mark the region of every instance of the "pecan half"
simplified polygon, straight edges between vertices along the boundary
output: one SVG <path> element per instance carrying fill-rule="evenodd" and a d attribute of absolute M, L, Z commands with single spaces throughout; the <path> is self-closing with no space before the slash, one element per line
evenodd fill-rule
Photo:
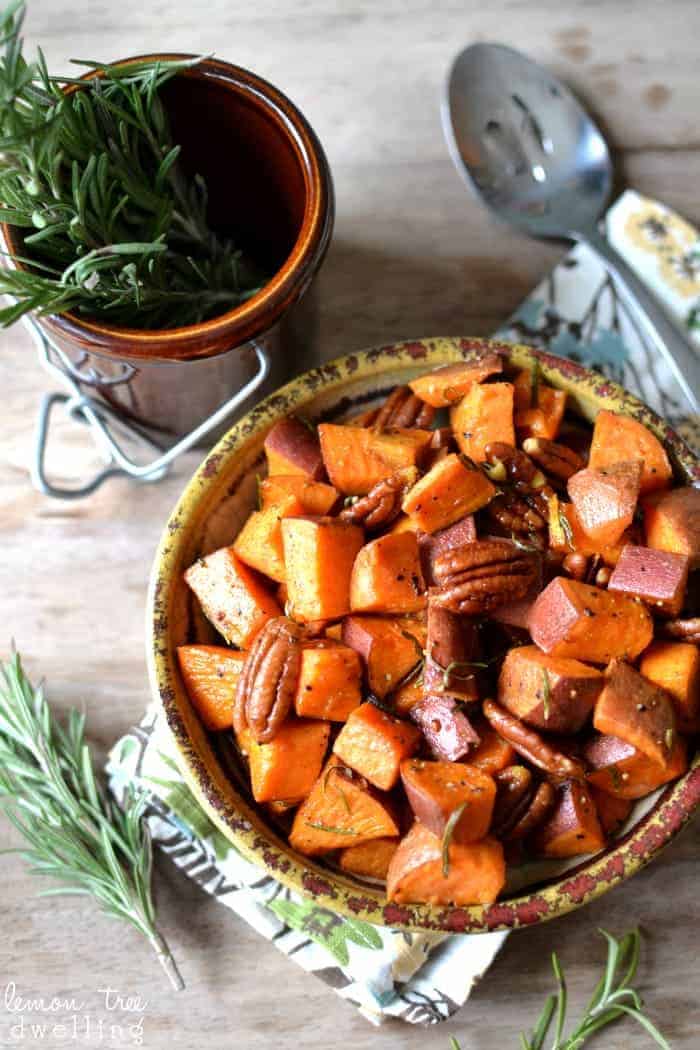
<path fill-rule="evenodd" d="M 511 744 L 516 751 L 534 765 L 558 779 L 584 779 L 584 770 L 580 763 L 556 750 L 536 731 L 527 726 L 494 701 L 486 700 L 483 705 L 483 714 L 496 732 Z"/>
<path fill-rule="evenodd" d="M 663 637 L 680 640 L 696 644 L 700 644 L 700 617 L 695 617 L 691 618 L 678 618 L 665 621 L 658 623 L 658 631 Z"/>
<path fill-rule="evenodd" d="M 400 514 L 403 497 L 407 491 L 418 480 L 418 471 L 414 466 L 401 469 L 374 485 L 367 495 L 358 499 L 342 510 L 339 517 L 343 520 L 362 525 L 369 530 L 387 525 Z"/>
<path fill-rule="evenodd" d="M 500 492 L 486 508 L 486 512 L 491 519 L 506 531 L 522 535 L 534 532 L 542 532 L 546 528 L 547 522 L 538 511 L 531 507 L 523 498 L 512 492 Z"/>
<path fill-rule="evenodd" d="M 492 467 L 502 463 L 506 475 L 502 480 L 515 484 L 519 488 L 525 489 L 540 488 L 545 484 L 546 480 L 537 467 L 526 453 L 504 442 L 491 442 L 485 446 L 485 453 L 487 461 Z"/>
<path fill-rule="evenodd" d="M 521 765 L 511 765 L 495 774 L 496 792 L 491 827 L 491 833 L 498 838 L 505 838 L 527 811 L 533 796 L 533 775 L 529 769 Z"/>
<path fill-rule="evenodd" d="M 538 787 L 524 813 L 510 830 L 507 837 L 511 841 L 518 841 L 524 839 L 544 821 L 553 807 L 556 797 L 555 790 L 549 782 L 543 781 Z"/>
<path fill-rule="evenodd" d="M 436 409 L 419 399 L 408 386 L 397 386 L 387 398 L 379 410 L 373 424 L 374 429 L 385 429 L 390 427 L 405 428 L 429 428 L 435 416 Z"/>
<path fill-rule="evenodd" d="M 512 540 L 493 538 L 468 543 L 438 555 L 434 561 L 433 573 L 438 585 L 430 590 L 431 602 L 460 614 L 478 615 L 509 601 L 514 601 L 524 596 L 537 576 L 539 560 L 535 552 L 521 550 Z"/>
<path fill-rule="evenodd" d="M 531 437 L 525 440 L 522 447 L 525 453 L 534 460 L 544 472 L 560 480 L 565 481 L 574 474 L 585 467 L 585 462 L 581 456 L 569 447 L 547 439 Z"/>
<path fill-rule="evenodd" d="M 234 704 L 233 723 L 235 732 L 239 734 L 248 728 L 259 743 L 266 743 L 273 739 L 290 710 L 298 682 L 301 658 L 301 641 L 305 634 L 304 629 L 285 617 L 277 617 L 269 620 L 256 637 L 247 655 L 238 681 Z"/>

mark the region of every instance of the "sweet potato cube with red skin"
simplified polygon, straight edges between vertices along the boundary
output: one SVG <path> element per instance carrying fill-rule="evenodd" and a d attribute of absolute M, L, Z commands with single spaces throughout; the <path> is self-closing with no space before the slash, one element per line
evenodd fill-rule
<path fill-rule="evenodd" d="M 202 719 L 203 724 L 210 731 L 231 729 L 233 705 L 239 676 L 246 654 L 223 647 L 208 645 L 184 645 L 177 648 L 179 667 L 190 700 Z"/>
<path fill-rule="evenodd" d="M 364 495 L 375 485 L 400 469 L 420 466 L 429 448 L 432 438 L 432 432 L 428 430 L 398 428 L 386 430 L 378 430 L 332 424 L 320 424 L 318 429 L 324 461 L 331 483 L 344 495 Z"/>
<path fill-rule="evenodd" d="M 502 372 L 503 364 L 502 358 L 497 354 L 488 354 L 479 359 L 446 365 L 432 372 L 427 373 L 409 382 L 409 386 L 419 398 L 434 407 L 447 407 L 459 401 L 475 383 L 481 383 L 484 379 Z"/>
<path fill-rule="evenodd" d="M 282 532 L 291 617 L 306 623 L 342 617 L 350 611 L 350 580 L 355 557 L 365 541 L 363 531 L 359 526 L 336 519 L 325 517 L 298 517 L 282 519 Z"/>
<path fill-rule="evenodd" d="M 247 728 L 238 738 L 239 747 L 248 758 L 250 769 L 252 794 L 257 802 L 281 801 L 296 803 L 309 794 L 319 775 L 329 743 L 330 726 L 327 722 L 291 718 L 284 722 L 272 740 L 266 743 L 258 743 Z"/>
<path fill-rule="evenodd" d="M 490 618 L 495 621 L 505 626 L 518 628 L 522 630 L 529 631 L 530 616 L 535 602 L 541 590 L 541 583 L 538 581 L 523 598 L 515 601 L 505 603 L 490 611 Z"/>
<path fill-rule="evenodd" d="M 390 695 L 389 706 L 399 717 L 409 717 L 413 707 L 423 701 L 425 696 L 424 687 L 419 667 Z"/>
<path fill-rule="evenodd" d="M 409 714 L 412 721 L 418 725 L 434 757 L 449 762 L 455 762 L 470 754 L 480 743 L 480 738 L 467 717 L 453 698 L 437 695 L 428 695 L 421 701 L 411 707 Z"/>
<path fill-rule="evenodd" d="M 588 768 L 587 779 L 589 783 L 604 792 L 618 798 L 633 800 L 645 797 L 663 785 L 683 774 L 687 768 L 687 744 L 681 736 L 676 735 L 671 761 L 665 768 L 625 741 L 615 736 L 598 734 L 589 741 L 582 752 Z"/>
<path fill-rule="evenodd" d="M 590 716 L 597 698 L 605 683 L 601 672 L 575 659 L 556 657 L 543 653 L 536 645 L 512 648 L 506 655 L 499 676 L 497 700 L 520 720 L 536 728 L 558 733 L 571 734 L 579 732 Z"/>
<path fill-rule="evenodd" d="M 657 549 L 687 555 L 691 571 L 700 568 L 700 489 L 688 486 L 676 488 L 649 498 L 643 502 L 644 524 L 647 546 Z"/>
<path fill-rule="evenodd" d="M 667 691 L 674 705 L 679 730 L 683 733 L 693 734 L 700 731 L 700 649 L 693 643 L 655 640 L 643 654 L 639 666 L 640 673 L 653 684 Z"/>
<path fill-rule="evenodd" d="M 450 409 L 450 422 L 458 445 L 462 453 L 476 462 L 484 462 L 486 458 L 485 447 L 492 442 L 503 442 L 514 447 L 516 443 L 513 409 L 514 403 L 514 389 L 511 383 L 499 382 L 494 384 L 472 386 L 463 399 Z"/>
<path fill-rule="evenodd" d="M 598 469 L 585 468 L 568 479 L 567 490 L 582 528 L 590 539 L 604 546 L 615 546 L 632 523 L 637 505 L 643 462 L 637 460 L 619 463 Z"/>
<path fill-rule="evenodd" d="M 617 657 L 636 658 L 649 644 L 653 635 L 653 622 L 646 608 L 640 603 L 624 595 L 607 591 L 567 578 L 555 577 L 541 593 L 533 605 L 529 620 L 529 628 L 533 641 L 545 652 L 555 656 L 567 657 L 593 663 L 604 664 Z"/>
<path fill-rule="evenodd" d="M 422 647 L 416 637 L 410 633 L 402 620 L 398 618 L 390 619 L 377 616 L 350 615 L 344 619 L 342 627 L 342 641 L 359 653 L 365 663 L 368 688 L 380 700 L 393 692 L 422 659 Z"/>
<path fill-rule="evenodd" d="M 666 767 L 670 762 L 676 735 L 676 720 L 672 702 L 666 691 L 655 685 L 624 661 L 614 660 L 606 671 L 606 684 L 596 703 L 593 721 L 594 727 L 602 733 L 617 736 L 641 751 L 660 765 Z"/>
<path fill-rule="evenodd" d="M 360 877 L 381 881 L 385 881 L 390 863 L 400 841 L 398 837 L 386 837 L 372 840 L 356 846 L 350 846 L 342 850 L 338 857 L 338 863 L 341 870 Z"/>
<path fill-rule="evenodd" d="M 356 556 L 352 570 L 350 586 L 350 605 L 353 612 L 372 612 L 388 614 L 401 614 L 415 612 L 425 607 L 427 601 L 426 588 L 421 569 L 417 537 L 413 532 L 384 534 L 363 546 Z"/>
<path fill-rule="evenodd" d="M 467 515 L 445 529 L 439 530 L 431 534 L 418 531 L 418 538 L 421 561 L 424 576 L 428 584 L 432 587 L 436 583 L 433 572 L 434 561 L 440 554 L 466 543 L 474 542 L 477 538 L 477 533 L 475 521 L 473 515 Z"/>
<path fill-rule="evenodd" d="M 614 837 L 622 828 L 626 822 L 633 807 L 633 801 L 617 797 L 609 794 L 594 785 L 589 783 L 590 794 L 594 802 L 602 830 L 607 838 Z"/>
<path fill-rule="evenodd" d="M 433 466 L 407 493 L 402 504 L 403 511 L 410 516 L 424 532 L 433 533 L 445 528 L 488 504 L 496 494 L 496 489 L 481 470 L 476 470 L 466 465 L 458 455 L 451 453 Z"/>
<path fill-rule="evenodd" d="M 233 547 L 226 547 L 199 559 L 185 573 L 185 580 L 195 594 L 206 617 L 228 642 L 246 650 L 260 630 L 269 619 L 282 614 L 282 610 L 259 575 L 236 556 Z"/>
<path fill-rule="evenodd" d="M 323 516 L 329 514 L 339 499 L 339 494 L 333 486 L 322 482 L 315 482 L 302 475 L 274 475 L 261 480 L 259 484 L 259 494 L 262 511 L 271 506 L 285 505 L 288 498 L 293 497 L 301 507 L 298 513 Z"/>
<path fill-rule="evenodd" d="M 579 781 L 568 781 L 559 787 L 554 808 L 549 816 L 537 830 L 531 843 L 535 853 L 547 857 L 565 858 L 596 852 L 605 846 L 605 836 L 601 827 L 594 801 L 587 785 Z"/>
<path fill-rule="evenodd" d="M 294 702 L 296 714 L 300 717 L 325 719 L 331 721 L 345 722 L 350 713 L 362 702 L 361 683 L 362 667 L 359 654 L 348 646 L 323 640 L 305 643 L 302 649 L 299 677 Z"/>
<path fill-rule="evenodd" d="M 289 837 L 290 846 L 304 855 L 313 856 L 352 845 L 357 846 L 375 839 L 398 836 L 399 828 L 391 799 L 373 789 L 366 779 L 332 755 L 308 796 L 297 811 Z"/>
<path fill-rule="evenodd" d="M 421 739 L 421 733 L 412 725 L 394 717 L 371 703 L 365 703 L 350 714 L 334 744 L 333 751 L 341 760 L 379 789 L 389 791 L 398 781 L 401 762 L 416 751 Z"/>
<path fill-rule="evenodd" d="M 428 607 L 426 655 L 423 672 L 425 694 L 447 695 L 457 700 L 470 701 L 478 699 L 478 684 L 476 667 L 472 666 L 479 656 L 479 633 L 475 622 L 431 603 Z"/>
<path fill-rule="evenodd" d="M 264 443 L 268 466 L 268 475 L 300 475 L 314 481 L 324 481 L 326 476 L 318 437 L 315 432 L 294 416 L 288 416 L 275 423 L 268 433 Z"/>
<path fill-rule="evenodd" d="M 607 410 L 600 410 L 595 420 L 588 465 L 592 469 L 604 468 L 623 461 L 640 460 L 644 463 L 640 481 L 640 493 L 644 494 L 660 488 L 667 488 L 672 478 L 672 469 L 667 455 L 661 443 L 645 425 L 629 416 L 619 415 Z"/>
<path fill-rule="evenodd" d="M 463 811 L 452 830 L 452 841 L 465 843 L 476 841 L 485 837 L 490 827 L 497 787 L 492 777 L 475 768 L 459 762 L 441 761 L 426 761 L 422 759 L 412 758 L 401 763 L 401 780 L 409 802 L 417 820 L 436 835 L 442 838 L 446 826 L 455 810 L 463 806 Z"/>
<path fill-rule="evenodd" d="M 676 617 L 681 612 L 685 599 L 689 567 L 689 560 L 687 555 L 655 550 L 651 548 L 629 544 L 624 547 L 608 583 L 608 590 L 640 598 L 644 603 L 651 606 L 654 612 Z"/>
<path fill-rule="evenodd" d="M 442 841 L 422 824 L 416 821 L 393 855 L 387 875 L 387 896 L 389 900 L 400 904 L 413 903 L 465 906 L 476 904 L 492 905 L 505 885 L 505 863 L 501 843 L 490 837 L 471 843 L 450 842 L 448 853 L 447 876 L 443 872 Z"/>

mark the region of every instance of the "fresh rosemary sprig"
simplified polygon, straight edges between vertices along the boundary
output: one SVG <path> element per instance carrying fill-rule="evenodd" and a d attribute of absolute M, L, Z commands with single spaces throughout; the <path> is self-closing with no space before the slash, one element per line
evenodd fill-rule
<path fill-rule="evenodd" d="M 554 1032 L 551 1050 L 580 1050 L 594 1034 L 608 1025 L 625 1017 L 632 1017 L 662 1050 L 671 1050 L 670 1045 L 652 1022 L 643 1012 L 643 1003 L 638 993 L 631 985 L 637 971 L 640 948 L 640 936 L 638 930 L 633 930 L 618 940 L 605 931 L 600 930 L 608 945 L 608 953 L 604 972 L 594 991 L 581 1020 L 569 1035 L 564 1035 L 567 1005 L 567 991 L 565 979 L 556 952 L 552 956 L 552 965 L 558 991 L 548 997 L 531 1035 L 520 1035 L 520 1050 L 542 1050 L 554 1021 Z M 450 1039 L 451 1050 L 461 1050 L 458 1042 L 453 1035 Z"/>
<path fill-rule="evenodd" d="M 218 237 L 207 224 L 207 187 L 200 176 L 186 177 L 180 163 L 180 147 L 174 143 L 159 90 L 192 62 L 145 62 L 130 65 L 83 63 L 101 74 L 85 81 L 51 77 L 41 51 L 35 63 L 27 63 L 22 54 L 21 27 L 25 9 L 24 0 L 15 0 L 1 13 L 0 104 L 0 219 L 24 232 L 21 260 L 30 269 L 0 269 L 0 293 L 12 296 L 16 302 L 0 311 L 0 324 L 8 326 L 30 309 L 41 315 L 71 311 L 129 327 L 171 327 L 193 323 L 235 307 L 259 290 L 264 275 L 226 238 Z M 69 83 L 77 86 L 67 94 L 62 90 Z"/>
<path fill-rule="evenodd" d="M 175 990 L 184 985 L 168 946 L 156 926 L 151 887 L 152 852 L 149 836 L 143 820 L 143 798 L 127 795 L 122 808 L 112 801 L 96 778 L 90 751 L 84 739 L 85 716 L 72 708 L 64 727 L 56 721 L 40 687 L 33 687 L 24 673 L 19 655 L 14 651 L 10 660 L 1 665 L 0 688 L 0 804 L 27 844 L 15 850 L 31 865 L 30 872 L 54 878 L 62 884 L 44 891 L 41 895 L 73 894 L 92 896 L 107 915 L 130 922 L 151 943 Z"/>

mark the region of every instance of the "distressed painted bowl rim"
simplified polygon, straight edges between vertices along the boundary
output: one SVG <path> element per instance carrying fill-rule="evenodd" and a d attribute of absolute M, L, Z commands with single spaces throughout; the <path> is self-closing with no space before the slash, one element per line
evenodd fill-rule
<path fill-rule="evenodd" d="M 381 346 L 343 357 L 305 373 L 260 403 L 222 438 L 189 481 L 167 524 L 153 564 L 147 611 L 147 656 L 152 693 L 162 705 L 177 747 L 178 763 L 190 788 L 212 821 L 239 852 L 288 887 L 314 898 L 318 905 L 377 924 L 419 930 L 476 933 L 527 926 L 551 919 L 592 901 L 642 868 L 680 832 L 700 804 L 700 752 L 696 752 L 687 774 L 667 787 L 653 806 L 626 835 L 599 854 L 551 880 L 489 906 L 449 907 L 426 904 L 400 905 L 388 903 L 383 891 L 324 867 L 294 852 L 225 776 L 183 691 L 170 638 L 174 577 L 182 569 L 179 558 L 198 508 L 214 497 L 224 466 L 252 436 L 263 434 L 275 420 L 291 411 L 299 410 L 321 390 L 339 394 L 336 403 L 342 401 L 344 388 L 357 379 L 376 377 L 379 390 L 382 375 L 403 368 L 416 371 L 472 356 L 490 346 L 522 365 L 536 356 L 547 381 L 598 405 L 634 417 L 646 424 L 664 443 L 678 473 L 689 482 L 700 483 L 700 463 L 672 428 L 623 388 L 573 362 L 522 346 L 472 338 L 430 338 Z"/>

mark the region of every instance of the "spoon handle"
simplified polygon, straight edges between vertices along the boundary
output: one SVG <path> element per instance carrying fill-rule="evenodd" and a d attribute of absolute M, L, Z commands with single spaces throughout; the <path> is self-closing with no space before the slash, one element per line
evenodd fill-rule
<path fill-rule="evenodd" d="M 597 230 L 587 230 L 576 234 L 576 239 L 588 244 L 615 280 L 619 296 L 635 318 L 637 324 L 652 346 L 664 357 L 674 374 L 694 413 L 700 412 L 700 354 L 696 352 L 677 326 L 669 317 L 653 295 L 621 256 Z"/>

